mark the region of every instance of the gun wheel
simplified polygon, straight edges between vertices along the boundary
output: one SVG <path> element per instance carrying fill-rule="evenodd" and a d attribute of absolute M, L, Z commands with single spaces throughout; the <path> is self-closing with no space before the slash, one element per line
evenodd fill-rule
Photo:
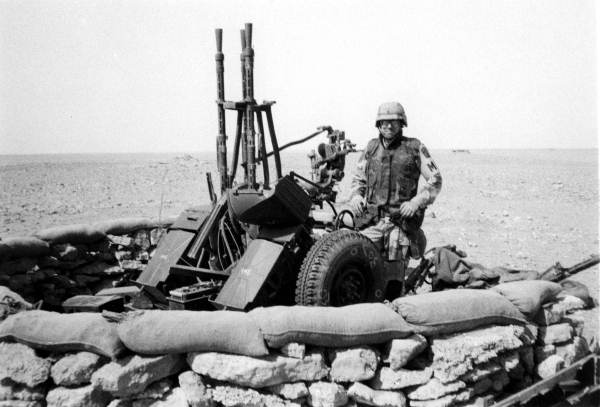
<path fill-rule="evenodd" d="M 377 273 L 383 268 L 382 259 L 375 245 L 366 237 L 359 232 L 343 229 L 326 235 L 314 244 L 303 261 L 297 281 L 296 288 L 296 303 L 302 305 L 341 306 L 364 302 L 376 301 L 381 300 L 381 293 L 375 293 L 375 284 Z"/>

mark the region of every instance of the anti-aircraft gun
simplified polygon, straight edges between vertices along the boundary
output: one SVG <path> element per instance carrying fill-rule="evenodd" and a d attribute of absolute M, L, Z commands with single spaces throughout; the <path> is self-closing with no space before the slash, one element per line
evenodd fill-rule
<path fill-rule="evenodd" d="M 217 111 L 218 115 L 217 158 L 221 195 L 217 197 L 209 173 L 207 179 L 212 206 L 187 209 L 177 218 L 159 244 L 153 257 L 137 280 L 145 296 L 156 308 L 207 309 L 213 308 L 246 310 L 257 306 L 278 304 L 331 305 L 345 305 L 359 302 L 383 300 L 395 279 L 396 295 L 398 280 L 404 280 L 404 273 L 387 272 L 380 254 L 374 244 L 358 232 L 347 229 L 338 230 L 341 213 L 335 207 L 336 184 L 343 178 L 346 154 L 355 151 L 355 145 L 340 131 L 328 126 L 319 127 L 316 132 L 302 139 L 279 146 L 272 115 L 273 101 L 256 102 L 254 95 L 252 25 L 247 23 L 241 33 L 242 101 L 225 100 L 224 83 L 224 56 L 222 52 L 222 29 L 216 29 Z M 283 176 L 280 152 L 284 149 L 311 139 L 322 133 L 327 133 L 328 143 L 322 143 L 311 155 L 311 180 L 293 172 Z M 228 157 L 226 129 L 226 111 L 236 112 L 236 130 L 231 161 Z M 325 220 L 312 215 L 322 210 L 326 202 L 332 215 Z M 274 163 L 275 179 L 271 180 L 270 161 Z M 262 167 L 262 180 L 258 179 L 259 167 Z M 243 177 L 237 175 L 238 166 L 243 172 Z M 267 151 L 267 131 L 271 151 Z"/>

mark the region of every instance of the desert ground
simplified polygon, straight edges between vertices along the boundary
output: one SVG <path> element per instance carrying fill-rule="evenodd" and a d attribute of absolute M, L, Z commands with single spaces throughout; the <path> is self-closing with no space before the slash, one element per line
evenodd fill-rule
<path fill-rule="evenodd" d="M 454 152 L 447 150 L 433 150 L 432 154 L 443 174 L 443 189 L 437 200 L 428 210 L 424 225 L 429 248 L 452 243 L 467 252 L 469 260 L 488 266 L 504 266 L 542 271 L 558 261 L 569 266 L 599 252 L 598 163 L 598 150 L 548 150 L 472 150 L 468 152 Z M 212 171 L 214 181 L 218 180 L 214 153 L 191 154 L 147 154 L 0 156 L 0 237 L 27 235 L 46 227 L 131 216 L 162 218 L 174 217 L 187 207 L 209 203 L 205 172 Z M 293 170 L 308 176 L 309 163 L 306 153 L 299 148 L 283 155 L 285 171 Z M 599 267 L 595 266 L 572 277 L 586 284 L 595 298 L 599 296 Z M 586 337 L 598 336 L 598 308 L 586 312 Z M 348 196 L 349 176 L 340 185 L 339 201 Z M 350 174 L 359 155 L 354 153 L 348 157 L 346 174 Z"/>

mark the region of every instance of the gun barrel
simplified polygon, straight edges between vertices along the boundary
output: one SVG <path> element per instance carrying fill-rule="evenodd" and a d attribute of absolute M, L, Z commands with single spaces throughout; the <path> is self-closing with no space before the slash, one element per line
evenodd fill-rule
<path fill-rule="evenodd" d="M 600 258 L 598 255 L 594 255 L 589 258 L 566 269 L 565 270 L 566 274 L 570 275 L 586 269 L 591 267 L 599 263 L 600 263 Z"/>
<path fill-rule="evenodd" d="M 246 131 L 247 155 L 248 185 L 249 188 L 254 188 L 256 181 L 255 146 L 254 113 L 254 108 L 255 102 L 254 98 L 253 79 L 254 52 L 252 48 L 252 23 L 246 23 L 244 31 L 245 33 L 245 47 L 243 52 L 244 56 L 245 86 L 246 92 L 245 96 L 246 108 Z"/>
<path fill-rule="evenodd" d="M 241 126 L 238 119 L 238 129 L 242 128 L 241 129 L 240 141 L 241 145 L 241 165 L 244 170 L 244 182 L 248 184 L 247 152 L 246 117 L 246 113 L 245 110 L 241 116 Z M 241 42 L 241 54 L 240 52 L 242 87 L 242 96 L 244 101 L 246 98 L 246 81 L 245 62 L 245 58 L 244 51 L 246 47 L 246 37 L 245 30 L 241 28 L 240 32 Z M 236 161 L 237 159 L 237 153 L 236 155 Z"/>
<path fill-rule="evenodd" d="M 225 96 L 224 93 L 224 55 L 222 51 L 222 29 L 215 29 L 217 53 L 215 55 L 217 79 L 217 97 L 218 119 L 217 153 L 217 163 L 220 176 L 221 188 L 222 193 L 228 188 L 227 157 L 225 110 L 223 105 Z"/>

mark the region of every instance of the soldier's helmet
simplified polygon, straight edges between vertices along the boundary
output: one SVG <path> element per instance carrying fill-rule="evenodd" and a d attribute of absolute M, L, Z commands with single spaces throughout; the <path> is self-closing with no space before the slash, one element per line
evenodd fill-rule
<path fill-rule="evenodd" d="M 404 108 L 400 103 L 396 102 L 387 102 L 380 105 L 378 109 L 375 126 L 378 127 L 379 121 L 384 120 L 400 120 L 402 124 L 402 128 L 407 126 L 407 120 Z"/>

